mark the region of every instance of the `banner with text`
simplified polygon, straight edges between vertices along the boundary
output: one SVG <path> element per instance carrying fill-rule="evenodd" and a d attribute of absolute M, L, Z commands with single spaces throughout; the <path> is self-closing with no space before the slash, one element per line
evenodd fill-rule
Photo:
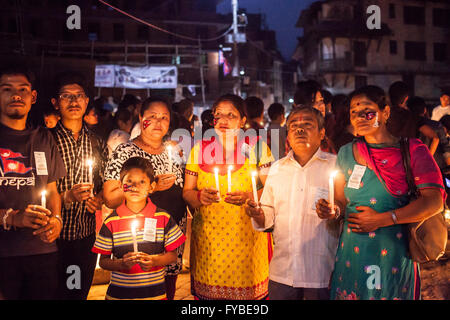
<path fill-rule="evenodd" d="M 114 65 L 114 73 L 112 74 L 109 72 L 111 65 L 96 65 L 96 72 L 95 87 L 110 87 L 111 81 L 115 84 L 111 87 L 135 89 L 176 89 L 178 81 L 178 74 L 176 66 L 149 66 L 135 67 Z"/>

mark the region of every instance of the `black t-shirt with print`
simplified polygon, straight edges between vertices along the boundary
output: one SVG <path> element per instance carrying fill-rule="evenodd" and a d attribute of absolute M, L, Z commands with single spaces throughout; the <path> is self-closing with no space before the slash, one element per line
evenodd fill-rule
<path fill-rule="evenodd" d="M 24 209 L 30 204 L 41 204 L 41 192 L 45 189 L 47 184 L 55 181 L 66 174 L 64 166 L 53 137 L 46 128 L 28 128 L 20 132 L 0 124 L 0 208 L 5 209 L 11 208 L 15 210 Z M 7 231 L 0 227 L 0 257 L 25 256 L 49 253 L 57 251 L 55 242 L 49 244 L 42 241 L 39 236 L 33 236 L 33 229 L 27 228 L 20 228 Z"/>

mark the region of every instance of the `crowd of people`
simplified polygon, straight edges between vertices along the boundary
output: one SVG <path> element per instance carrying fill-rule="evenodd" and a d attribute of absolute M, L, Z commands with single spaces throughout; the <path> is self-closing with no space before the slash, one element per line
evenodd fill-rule
<path fill-rule="evenodd" d="M 245 99 L 233 94 L 222 95 L 199 117 L 194 114 L 194 102 L 188 99 L 171 103 L 164 97 L 152 96 L 142 99 L 127 93 L 116 107 L 102 97 L 91 102 L 82 77 L 67 73 L 57 77 L 49 105 L 42 114 L 42 126 L 29 125 L 29 113 L 38 98 L 33 75 L 24 68 L 12 66 L 0 71 L 0 296 L 4 299 L 87 299 L 98 258 L 100 267 L 112 273 L 105 299 L 174 299 L 177 278 L 183 268 L 183 257 L 186 238 L 190 241 L 191 294 L 198 300 L 393 299 L 411 300 L 420 298 L 420 275 L 418 263 L 412 260 L 408 250 L 406 224 L 420 221 L 441 212 L 446 204 L 446 185 L 442 182 L 450 162 L 450 93 L 444 90 L 430 120 L 428 106 L 423 98 L 414 96 L 404 82 L 394 82 L 387 93 L 378 86 L 365 86 L 348 95 L 333 95 L 312 80 L 298 82 L 293 106 L 288 109 L 278 102 L 265 108 L 262 99 L 252 96 Z M 410 199 L 400 148 L 404 140 L 411 155 L 411 167 L 420 196 Z M 96 212 L 107 209 L 108 213 L 97 233 Z M 187 234 L 188 214 L 193 216 L 191 233 Z M 375 282 L 369 281 L 374 272 L 378 274 Z M 336 175 L 331 185 L 330 176 L 334 170 Z"/>

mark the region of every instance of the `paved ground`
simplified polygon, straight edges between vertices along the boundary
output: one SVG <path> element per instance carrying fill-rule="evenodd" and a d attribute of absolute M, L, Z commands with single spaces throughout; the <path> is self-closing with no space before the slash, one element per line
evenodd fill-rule
<path fill-rule="evenodd" d="M 449 230 L 449 240 L 447 246 L 446 255 L 439 262 L 433 262 L 421 265 L 422 299 L 425 300 L 450 300 L 450 224 L 448 224 Z M 102 283 L 100 284 L 94 284 L 91 289 L 87 300 L 104 300 L 107 287 L 107 283 L 109 280 L 109 274 L 99 268 L 94 279 L 94 283 Z M 188 270 L 184 270 L 184 272 L 178 276 L 177 284 L 177 288 L 175 296 L 175 300 L 193 300 L 190 290 L 190 275 Z M 185 251 L 184 263 L 188 266 L 189 258 L 189 245 L 187 244 Z"/>
<path fill-rule="evenodd" d="M 175 300 L 195 300 L 191 294 L 190 289 L 190 275 L 188 271 L 185 271 L 179 275 L 177 281 L 177 288 L 175 296 Z M 104 300 L 106 291 L 108 286 L 107 284 L 98 284 L 92 286 L 88 296 L 88 300 Z"/>

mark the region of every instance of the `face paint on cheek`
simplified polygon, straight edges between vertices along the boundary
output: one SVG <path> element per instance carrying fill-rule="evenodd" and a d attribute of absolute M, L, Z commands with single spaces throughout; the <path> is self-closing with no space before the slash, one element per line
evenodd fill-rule
<path fill-rule="evenodd" d="M 153 122 L 150 120 L 144 120 L 143 123 L 143 128 L 144 130 Z"/>

